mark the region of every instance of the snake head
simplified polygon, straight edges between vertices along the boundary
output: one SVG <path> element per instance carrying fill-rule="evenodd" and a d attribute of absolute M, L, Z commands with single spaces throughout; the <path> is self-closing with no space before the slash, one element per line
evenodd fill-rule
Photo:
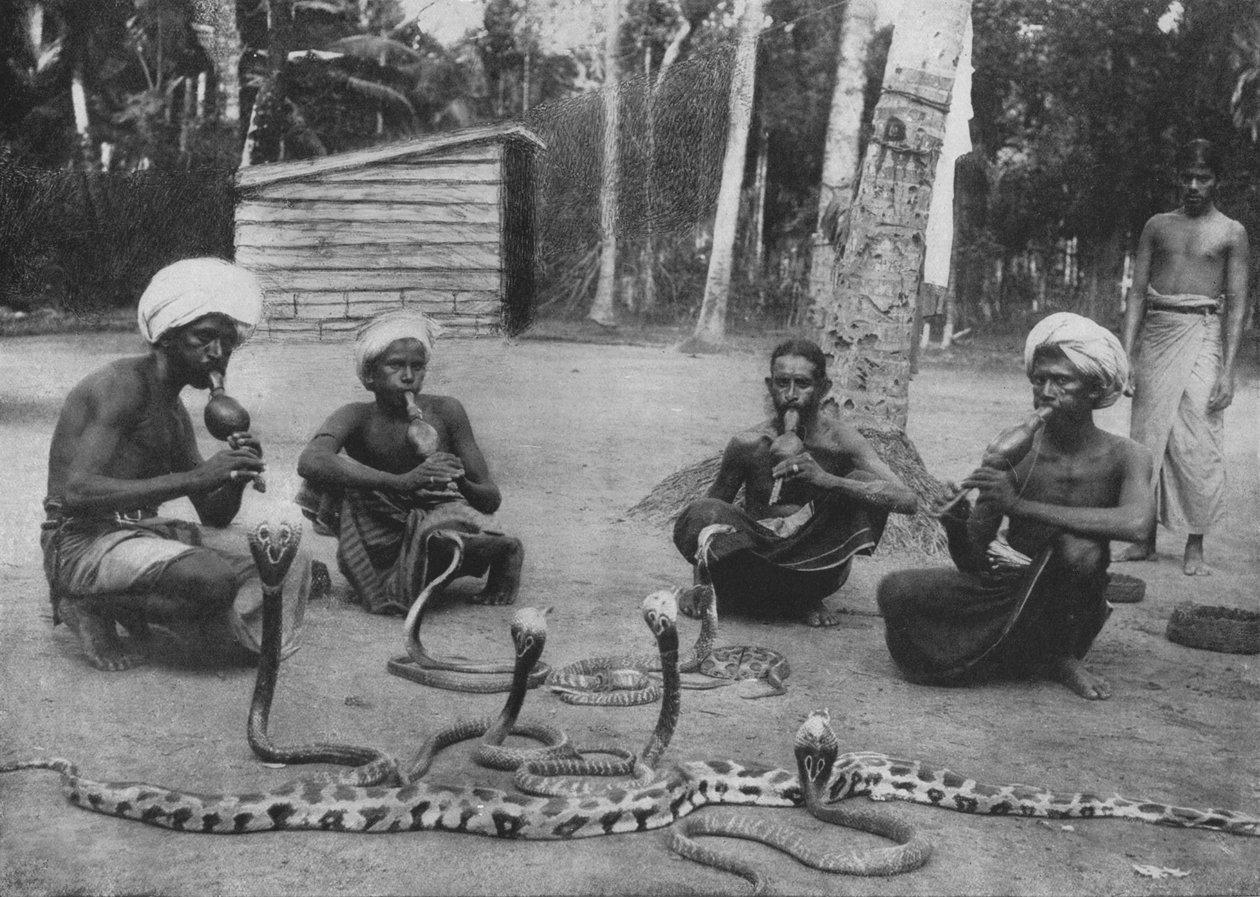
<path fill-rule="evenodd" d="M 301 539 L 301 524 L 291 524 L 286 521 L 279 524 L 261 523 L 247 534 L 247 541 L 254 561 L 264 586 L 273 587 L 280 585 L 286 577 L 296 555 Z"/>
<path fill-rule="evenodd" d="M 550 607 L 543 609 L 530 606 L 518 609 L 511 623 L 511 633 L 517 656 L 522 657 L 528 652 L 536 650 L 537 654 L 541 655 L 547 636 L 547 625 L 546 616 L 554 609 Z"/>
<path fill-rule="evenodd" d="M 821 789 L 829 778 L 838 753 L 838 740 L 830 724 L 830 718 L 827 710 L 817 710 L 810 713 L 797 731 L 794 747 L 800 781 L 807 794 L 813 788 Z"/>
<path fill-rule="evenodd" d="M 678 597 L 681 590 L 676 588 L 659 590 L 650 594 L 643 600 L 642 607 L 643 618 L 656 637 L 662 634 L 667 627 L 676 627 L 678 608 Z"/>

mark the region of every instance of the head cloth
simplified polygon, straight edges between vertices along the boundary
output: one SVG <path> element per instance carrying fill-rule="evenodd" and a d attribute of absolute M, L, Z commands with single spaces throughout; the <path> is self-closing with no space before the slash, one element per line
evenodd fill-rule
<path fill-rule="evenodd" d="M 1062 312 L 1047 316 L 1033 327 L 1027 338 L 1024 354 L 1026 372 L 1031 378 L 1035 352 L 1041 347 L 1054 347 L 1062 351 L 1070 363 L 1084 376 L 1096 380 L 1102 388 L 1102 393 L 1095 406 L 1099 408 L 1109 407 L 1117 401 L 1129 378 L 1129 361 L 1118 338 L 1110 331 L 1088 318 L 1072 313 Z"/>
<path fill-rule="evenodd" d="M 369 385 L 372 366 L 396 339 L 415 339 L 424 345 L 426 352 L 426 360 L 431 359 L 435 341 L 442 331 L 440 326 L 419 310 L 402 309 L 378 315 L 362 324 L 357 331 L 355 343 L 355 358 L 357 374 L 365 386 Z"/>
<path fill-rule="evenodd" d="M 222 314 L 234 319 L 242 339 L 248 337 L 262 316 L 263 291 L 256 277 L 245 269 L 221 259 L 207 257 L 182 260 L 164 267 L 155 274 L 139 300 L 137 314 L 140 333 L 151 344 L 157 343 L 168 331 L 188 324 L 208 314 Z"/>

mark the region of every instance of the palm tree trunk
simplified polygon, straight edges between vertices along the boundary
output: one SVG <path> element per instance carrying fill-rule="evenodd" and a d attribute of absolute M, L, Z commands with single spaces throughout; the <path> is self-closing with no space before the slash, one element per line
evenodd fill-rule
<path fill-rule="evenodd" d="M 725 338 L 725 328 L 736 231 L 755 84 L 756 49 L 762 17 L 763 0 L 746 0 L 740 23 L 740 32 L 730 87 L 728 135 L 714 225 L 713 240 L 703 300 L 693 336 L 680 347 L 688 351 L 719 348 Z"/>
<path fill-rule="evenodd" d="M 607 327 L 616 326 L 614 306 L 615 293 L 617 240 L 616 234 L 617 204 L 619 185 L 619 111 L 617 54 L 620 25 L 619 0 L 606 0 L 605 74 L 603 91 L 604 109 L 604 127 L 602 177 L 600 192 L 600 218 L 601 240 L 600 266 L 595 298 L 588 316 L 590 320 Z"/>
<path fill-rule="evenodd" d="M 214 68 L 216 92 L 215 108 L 219 121 L 232 126 L 238 125 L 240 117 L 240 85 L 239 68 L 243 50 L 239 34 L 236 12 L 236 0 L 192 0 L 191 24 L 198 40 Z"/>
<path fill-rule="evenodd" d="M 859 173 L 861 116 L 863 111 L 867 53 L 877 22 L 877 0 L 850 0 L 846 8 L 826 134 L 818 208 L 818 223 L 812 242 L 809 288 L 810 301 L 815 305 L 823 304 L 833 293 L 838 254 L 843 249 L 844 235 Z"/>
<path fill-rule="evenodd" d="M 823 347 L 834 360 L 834 398 L 844 406 L 904 428 L 906 423 L 916 301 L 925 246 L 924 233 L 956 68 L 972 0 L 905 0 L 893 34 L 880 100 L 875 110 L 872 141 L 866 154 L 834 293 L 825 304 L 822 326 Z"/>

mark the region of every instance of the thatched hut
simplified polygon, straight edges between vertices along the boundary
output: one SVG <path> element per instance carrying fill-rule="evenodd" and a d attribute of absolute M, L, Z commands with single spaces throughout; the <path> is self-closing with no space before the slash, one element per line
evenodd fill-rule
<path fill-rule="evenodd" d="M 235 218 L 235 261 L 257 273 L 267 290 L 267 312 L 259 335 L 344 340 L 362 320 L 382 311 L 417 306 L 440 322 L 450 336 L 476 336 L 518 331 L 528 324 L 534 288 L 534 158 L 543 143 L 520 125 L 497 125 L 437 134 L 314 159 L 244 167 L 237 174 L 239 197 Z"/>

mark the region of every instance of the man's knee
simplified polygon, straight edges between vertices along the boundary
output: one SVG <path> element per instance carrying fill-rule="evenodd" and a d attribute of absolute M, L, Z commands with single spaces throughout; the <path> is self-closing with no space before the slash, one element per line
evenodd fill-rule
<path fill-rule="evenodd" d="M 706 527 L 712 524 L 728 522 L 735 511 L 734 506 L 720 499 L 706 497 L 696 500 L 685 507 L 675 522 L 673 537 L 675 546 L 686 559 L 693 562 L 697 547 L 697 536 Z"/>
<path fill-rule="evenodd" d="M 190 553 L 174 560 L 158 579 L 153 591 L 161 595 L 166 602 L 176 602 L 183 606 L 182 611 L 191 616 L 203 616 L 222 612 L 231 607 L 237 590 L 236 576 L 231 566 L 221 557 L 212 551 L 204 550 Z"/>

